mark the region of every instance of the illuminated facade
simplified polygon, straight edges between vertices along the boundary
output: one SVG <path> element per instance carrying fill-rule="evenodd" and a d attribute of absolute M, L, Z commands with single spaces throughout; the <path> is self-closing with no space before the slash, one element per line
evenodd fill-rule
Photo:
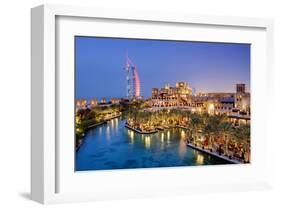
<path fill-rule="evenodd" d="M 165 108 L 180 108 L 187 109 L 193 112 L 207 112 L 210 114 L 226 114 L 231 117 L 233 117 L 233 120 L 243 120 L 242 122 L 250 122 L 250 93 L 246 92 L 246 88 L 245 84 L 236 84 L 236 93 L 226 93 L 222 92 L 214 93 L 199 93 L 196 95 L 192 95 L 192 88 L 185 82 L 177 82 L 175 87 L 171 86 L 168 84 L 161 88 L 153 88 L 151 94 L 151 98 L 149 101 L 151 108 L 155 110 Z"/>
<path fill-rule="evenodd" d="M 85 99 L 79 99 L 77 100 L 76 101 L 76 109 L 83 109 L 87 107 L 87 100 Z"/>
<path fill-rule="evenodd" d="M 192 88 L 185 82 L 177 82 L 175 87 L 171 86 L 167 83 L 163 88 L 157 89 L 159 88 L 153 88 L 152 91 L 151 100 L 150 102 L 152 107 L 159 107 L 161 108 L 166 107 L 170 107 L 187 106 L 191 103 L 192 93 Z"/>
<path fill-rule="evenodd" d="M 137 66 L 130 60 L 128 56 L 126 56 L 126 62 L 125 66 L 126 74 L 126 97 L 129 99 L 139 99 L 141 96 L 140 92 L 141 90 L 140 81 L 137 69 Z"/>
<path fill-rule="evenodd" d="M 90 100 L 90 107 L 92 108 L 98 105 L 98 99 L 97 99 L 94 98 Z"/>
<path fill-rule="evenodd" d="M 107 103 L 106 98 L 102 98 L 100 103 L 102 104 L 106 104 Z"/>
<path fill-rule="evenodd" d="M 117 98 L 111 98 L 110 100 L 111 104 L 119 104 L 121 100 Z"/>

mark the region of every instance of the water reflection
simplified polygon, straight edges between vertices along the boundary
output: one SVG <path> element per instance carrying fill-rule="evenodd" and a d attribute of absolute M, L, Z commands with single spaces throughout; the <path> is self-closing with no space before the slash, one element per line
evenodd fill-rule
<path fill-rule="evenodd" d="M 107 125 L 106 128 L 106 139 L 109 140 L 110 140 L 111 136 L 110 135 L 110 126 Z"/>
<path fill-rule="evenodd" d="M 186 137 L 185 131 L 183 129 L 181 132 L 181 138 L 183 141 Z"/>
<path fill-rule="evenodd" d="M 99 137 L 98 137 L 100 141 L 102 134 L 102 129 L 103 131 L 102 127 L 98 127 L 98 133 Z"/>
<path fill-rule="evenodd" d="M 198 153 L 197 152 L 196 163 L 196 164 L 201 165 L 204 163 L 204 156 L 202 154 Z"/>
<path fill-rule="evenodd" d="M 146 148 L 150 148 L 151 142 L 151 137 L 150 136 L 146 136 L 145 139 L 145 146 Z"/>
<path fill-rule="evenodd" d="M 221 160 L 194 150 L 185 145 L 186 132 L 181 129 L 176 128 L 157 132 L 158 133 L 147 135 L 139 134 L 124 127 L 126 121 L 116 118 L 105 124 L 89 130 L 86 134 L 85 141 L 78 150 L 76 154 L 76 170 L 96 170 L 122 168 L 139 168 L 179 166 L 192 165 L 219 164 L 225 164 L 226 162 Z"/>
<path fill-rule="evenodd" d="M 119 122 L 118 118 L 116 118 L 114 119 L 115 123 L 115 129 L 117 132 L 118 128 Z"/>
<path fill-rule="evenodd" d="M 170 142 L 170 131 L 168 131 L 167 134 L 167 141 Z"/>
<path fill-rule="evenodd" d="M 128 135 L 130 139 L 130 143 L 133 144 L 134 142 L 134 131 L 128 130 Z"/>
<path fill-rule="evenodd" d="M 186 151 L 186 145 L 184 141 L 182 140 L 180 140 L 178 149 L 179 153 L 179 155 L 182 159 L 185 155 Z"/>
<path fill-rule="evenodd" d="M 164 133 L 162 131 L 161 136 L 161 142 L 164 143 Z"/>

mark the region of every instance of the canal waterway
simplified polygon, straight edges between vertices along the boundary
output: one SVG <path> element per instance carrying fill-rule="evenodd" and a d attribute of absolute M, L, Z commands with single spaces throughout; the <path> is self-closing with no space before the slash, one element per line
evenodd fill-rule
<path fill-rule="evenodd" d="M 76 171 L 93 170 L 123 169 L 134 168 L 170 167 L 175 166 L 190 166 L 205 165 L 228 164 L 228 162 L 219 158 L 198 151 L 186 146 L 184 139 L 186 138 L 186 134 L 184 130 L 177 128 L 169 129 L 152 134 L 147 135 L 143 134 L 139 134 L 124 127 L 125 121 L 120 118 L 116 118 L 111 120 L 107 123 L 88 130 L 85 136 L 84 141 L 80 147 L 76 152 Z"/>

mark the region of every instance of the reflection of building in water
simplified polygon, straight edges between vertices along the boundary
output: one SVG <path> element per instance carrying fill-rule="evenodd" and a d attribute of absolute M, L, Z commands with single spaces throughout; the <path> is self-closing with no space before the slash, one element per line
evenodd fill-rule
<path fill-rule="evenodd" d="M 170 131 L 168 131 L 167 134 L 167 140 L 169 143 L 170 139 Z"/>
<path fill-rule="evenodd" d="M 184 130 L 181 130 L 181 140 L 185 140 L 186 138 L 186 134 Z"/>
<path fill-rule="evenodd" d="M 197 152 L 196 163 L 198 165 L 202 165 L 204 162 L 204 156 L 199 153 L 200 152 Z"/>
<path fill-rule="evenodd" d="M 128 135 L 130 139 L 132 144 L 134 143 L 134 131 L 130 130 L 128 130 Z"/>
<path fill-rule="evenodd" d="M 163 144 L 164 140 L 164 133 L 162 131 L 161 136 L 161 141 Z"/>
<path fill-rule="evenodd" d="M 110 140 L 111 137 L 110 128 L 108 125 L 106 128 L 106 139 L 109 140 Z"/>
<path fill-rule="evenodd" d="M 145 136 L 145 140 L 144 143 L 145 141 L 145 146 L 146 148 L 150 148 L 151 142 L 151 137 L 149 136 Z"/>
<path fill-rule="evenodd" d="M 181 130 L 180 136 L 179 149 L 178 151 L 180 156 L 183 157 L 185 156 L 186 150 L 186 145 L 185 141 L 186 137 L 186 134 L 184 130 Z"/>

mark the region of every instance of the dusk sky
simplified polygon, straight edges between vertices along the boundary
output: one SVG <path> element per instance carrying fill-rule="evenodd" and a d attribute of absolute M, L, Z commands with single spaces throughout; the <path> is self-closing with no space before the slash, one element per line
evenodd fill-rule
<path fill-rule="evenodd" d="M 245 83 L 248 91 L 250 88 L 250 44 L 232 44 L 216 43 L 175 41 L 145 40 L 108 38 L 83 37 L 75 37 L 76 87 L 76 98 L 99 98 L 126 97 L 126 73 L 124 69 L 125 63 L 126 53 L 128 53 L 129 57 L 137 66 L 141 84 L 141 95 L 146 98 L 151 96 L 151 88 L 156 87 L 160 88 L 168 83 L 173 87 L 177 81 L 185 81 L 198 92 L 235 92 L 235 83 Z"/>

